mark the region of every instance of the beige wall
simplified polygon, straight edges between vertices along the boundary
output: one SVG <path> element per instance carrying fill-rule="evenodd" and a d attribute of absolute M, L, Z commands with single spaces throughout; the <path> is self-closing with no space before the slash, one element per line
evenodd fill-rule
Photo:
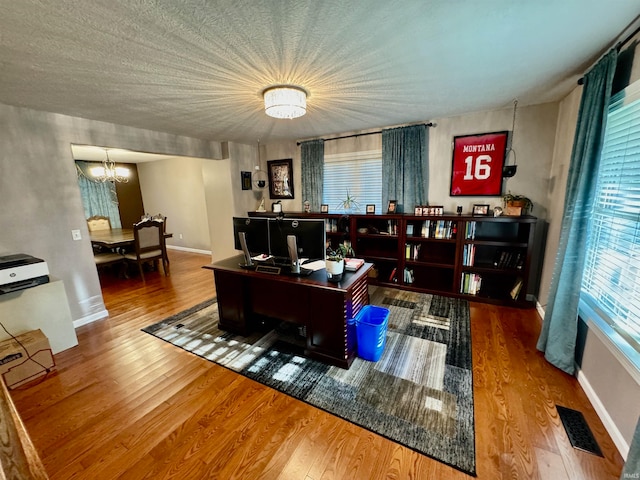
<path fill-rule="evenodd" d="M 167 217 L 167 231 L 172 233 L 173 237 L 167 240 L 167 245 L 203 251 L 209 251 L 211 247 L 205 198 L 203 175 L 203 163 L 216 161 L 185 157 L 175 158 L 138 164 L 138 171 L 145 212 L 152 215 L 160 213 Z"/>

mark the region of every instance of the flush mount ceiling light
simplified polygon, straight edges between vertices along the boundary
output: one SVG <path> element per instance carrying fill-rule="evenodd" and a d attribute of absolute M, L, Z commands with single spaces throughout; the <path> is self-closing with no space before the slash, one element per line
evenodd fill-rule
<path fill-rule="evenodd" d="M 291 119 L 303 116 L 306 112 L 306 102 L 307 94 L 305 90 L 299 87 L 290 85 L 281 85 L 267 88 L 263 91 L 263 95 L 265 107 L 265 113 L 271 117 L 283 119 Z"/>

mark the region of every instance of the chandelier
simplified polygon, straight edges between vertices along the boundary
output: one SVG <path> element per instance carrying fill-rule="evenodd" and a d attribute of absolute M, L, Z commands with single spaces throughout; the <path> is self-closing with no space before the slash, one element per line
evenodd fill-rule
<path fill-rule="evenodd" d="M 114 161 L 109 158 L 108 149 L 105 149 L 106 159 L 101 166 L 97 166 L 90 168 L 90 172 L 94 179 L 99 182 L 110 182 L 127 183 L 129 180 L 130 172 L 128 168 L 122 167 L 117 167 Z"/>
<path fill-rule="evenodd" d="M 263 95 L 265 107 L 265 113 L 272 117 L 282 119 L 291 119 L 303 116 L 306 112 L 306 101 L 307 95 L 306 91 L 299 87 L 291 85 L 281 85 L 268 88 L 263 91 Z"/>

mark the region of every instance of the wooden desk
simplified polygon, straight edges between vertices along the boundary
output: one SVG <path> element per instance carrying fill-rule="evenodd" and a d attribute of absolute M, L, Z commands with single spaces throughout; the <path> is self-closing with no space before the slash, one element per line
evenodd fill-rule
<path fill-rule="evenodd" d="M 112 248 L 131 245 L 129 246 L 134 246 L 134 233 L 133 229 L 119 228 L 113 228 L 115 229 L 100 230 L 89 232 L 91 243 L 96 245 L 103 246 L 107 248 Z M 173 237 L 172 233 L 164 233 L 165 239 Z"/>
<path fill-rule="evenodd" d="M 240 268 L 243 257 L 239 255 L 203 267 L 213 270 L 216 288 L 220 328 L 247 336 L 260 321 L 261 317 L 273 318 L 304 326 L 306 330 L 306 344 L 305 355 L 344 368 L 349 368 L 357 351 L 347 343 L 347 320 L 355 317 L 362 307 L 369 303 L 368 284 L 368 272 L 373 265 L 367 262 L 357 271 L 352 273 L 346 272 L 341 283 L 331 283 L 326 278 L 326 271 L 322 269 L 303 277 L 286 274 L 273 275 Z"/>

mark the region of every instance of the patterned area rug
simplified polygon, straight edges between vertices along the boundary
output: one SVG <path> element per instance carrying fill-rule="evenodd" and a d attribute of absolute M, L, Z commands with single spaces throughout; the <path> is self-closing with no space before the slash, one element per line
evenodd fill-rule
<path fill-rule="evenodd" d="M 257 332 L 247 338 L 217 329 L 218 313 L 215 298 L 143 329 L 156 337 L 354 423 L 471 475 L 475 475 L 474 417 L 469 309 L 467 301 L 387 288 L 370 287 L 371 303 L 388 308 L 390 312 L 385 350 L 377 363 L 356 358 L 349 371 L 303 357 L 304 340 L 296 329 L 283 324 L 267 332 Z"/>

